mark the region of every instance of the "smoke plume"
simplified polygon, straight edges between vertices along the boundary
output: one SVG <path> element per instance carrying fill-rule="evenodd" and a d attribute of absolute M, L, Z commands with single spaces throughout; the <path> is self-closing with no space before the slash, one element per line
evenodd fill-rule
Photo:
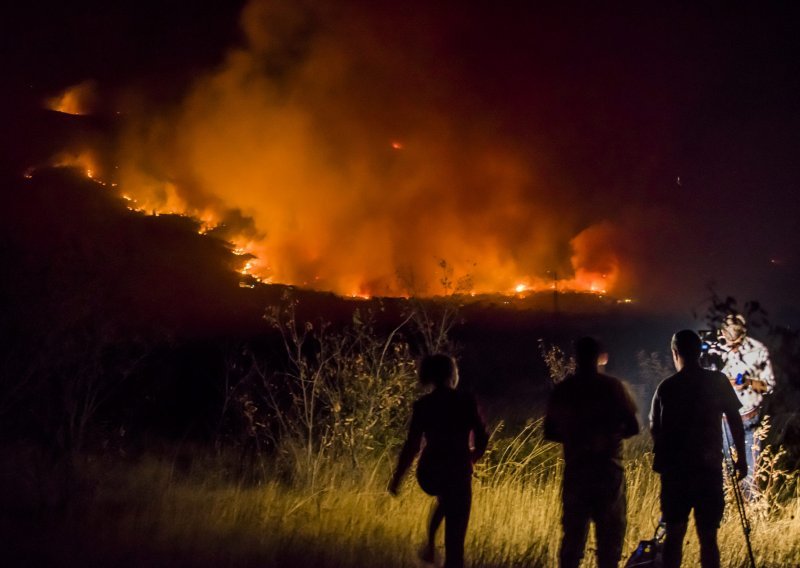
<path fill-rule="evenodd" d="M 461 86 L 458 68 L 439 59 L 449 38 L 435 22 L 444 16 L 433 7 L 407 14 L 400 5 L 391 8 L 353 3 L 274 2 L 251 0 L 241 15 L 242 42 L 229 50 L 221 64 L 196 79 L 177 107 L 165 109 L 144 103 L 130 116 L 118 157 L 120 186 L 145 210 L 194 214 L 255 258 L 250 264 L 250 272 L 268 281 L 288 283 L 351 295 L 438 293 L 439 261 L 444 259 L 457 275 L 471 275 L 472 292 L 502 292 L 549 287 L 556 273 L 563 289 L 623 292 L 628 283 L 616 244 L 616 229 L 606 221 L 579 218 L 541 174 L 536 152 L 524 151 L 495 127 L 491 112 L 478 112 Z"/>

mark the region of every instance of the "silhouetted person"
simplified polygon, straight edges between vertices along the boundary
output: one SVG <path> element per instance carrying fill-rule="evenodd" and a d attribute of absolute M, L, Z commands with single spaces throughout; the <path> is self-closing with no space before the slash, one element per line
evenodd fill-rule
<path fill-rule="evenodd" d="M 717 532 L 724 508 L 722 465 L 722 416 L 727 418 L 739 456 L 736 466 L 740 479 L 747 475 L 744 432 L 739 410 L 741 403 L 724 373 L 702 369 L 699 362 L 702 342 L 698 335 L 690 330 L 682 330 L 672 337 L 672 355 L 677 372 L 660 383 L 653 398 L 650 416 L 650 425 L 654 443 L 654 469 L 661 476 L 661 491 L 660 496 L 662 519 L 666 524 L 663 568 L 678 568 L 681 564 L 683 540 L 687 529 L 689 513 L 693 509 L 703 568 L 716 568 L 720 566 Z"/>
<path fill-rule="evenodd" d="M 464 544 L 471 506 L 471 480 L 473 463 L 484 454 L 488 441 L 488 434 L 478 411 L 476 401 L 471 395 L 455 389 L 458 381 L 457 367 L 453 359 L 447 355 L 437 354 L 423 358 L 419 370 L 419 380 L 424 385 L 433 385 L 433 391 L 415 401 L 408 436 L 399 457 L 397 467 L 388 489 L 395 496 L 403 476 L 420 450 L 423 437 L 425 442 L 417 469 L 417 477 L 420 485 L 425 492 L 438 498 L 428 525 L 428 541 L 420 556 L 429 563 L 434 561 L 436 532 L 443 519 L 445 523 L 445 568 L 461 568 L 464 564 Z M 475 447 L 469 446 L 471 436 Z"/>
<path fill-rule="evenodd" d="M 549 402 L 544 427 L 545 438 L 563 444 L 565 467 L 562 492 L 563 508 L 562 524 L 563 532 L 560 553 L 560 567 L 565 568 L 577 568 L 583 558 L 590 520 L 595 522 L 598 568 L 616 568 L 620 560 L 626 526 L 626 504 L 624 470 L 622 464 L 622 440 L 639 433 L 636 405 L 623 383 L 618 379 L 598 372 L 598 364 L 601 353 L 599 343 L 589 337 L 576 340 L 576 372 L 556 385 Z"/>

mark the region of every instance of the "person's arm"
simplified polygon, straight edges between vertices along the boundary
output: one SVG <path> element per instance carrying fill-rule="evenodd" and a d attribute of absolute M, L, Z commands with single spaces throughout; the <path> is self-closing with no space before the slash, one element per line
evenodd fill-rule
<path fill-rule="evenodd" d="M 662 407 L 659 389 L 656 390 L 651 403 L 651 407 L 649 415 L 649 420 L 650 432 L 654 442 L 654 446 L 658 444 L 662 431 Z"/>
<path fill-rule="evenodd" d="M 737 452 L 737 457 L 735 465 L 739 480 L 744 479 L 748 473 L 748 468 L 746 456 L 746 451 L 745 436 L 743 424 L 738 408 L 726 410 L 725 414 L 727 421 Z"/>
<path fill-rule="evenodd" d="M 629 438 L 639 433 L 640 429 L 638 417 L 638 409 L 628 388 L 624 383 L 620 383 L 620 388 L 622 428 L 622 434 L 623 438 Z"/>
<path fill-rule="evenodd" d="M 473 410 L 472 427 L 474 446 L 472 453 L 472 461 L 473 463 L 479 460 L 484 454 L 488 446 L 489 436 L 483 419 L 477 406 L 477 402 L 473 399 L 472 404 Z"/>
<path fill-rule="evenodd" d="M 561 426 L 562 420 L 562 412 L 560 401 L 560 385 L 556 385 L 556 387 L 553 391 L 548 402 L 544 422 L 544 438 L 549 441 L 562 442 L 564 438 Z"/>
<path fill-rule="evenodd" d="M 422 422 L 419 409 L 418 404 L 414 404 L 411 421 L 407 438 L 399 455 L 398 462 L 388 488 L 389 492 L 394 495 L 397 495 L 400 483 L 403 477 L 413 462 L 420 449 L 423 433 Z"/>
<path fill-rule="evenodd" d="M 759 391 L 763 394 L 769 394 L 774 390 L 775 384 L 775 378 L 768 350 L 766 346 L 762 346 L 759 353 L 759 364 L 758 362 L 759 373 L 757 379 L 762 383 L 759 387 Z"/>
<path fill-rule="evenodd" d="M 730 385 L 725 376 L 721 374 L 719 384 L 722 391 L 722 400 L 723 410 L 737 454 L 737 459 L 735 465 L 739 479 L 743 479 L 747 476 L 748 470 L 746 455 L 746 449 L 744 428 L 741 416 L 739 411 L 742 405 L 735 391 Z"/>
<path fill-rule="evenodd" d="M 656 390 L 652 399 L 649 417 L 649 427 L 653 443 L 653 470 L 661 473 L 664 469 L 664 464 L 662 463 L 666 457 L 662 448 L 663 444 L 662 440 L 664 432 L 663 423 L 663 403 L 660 386 Z"/>

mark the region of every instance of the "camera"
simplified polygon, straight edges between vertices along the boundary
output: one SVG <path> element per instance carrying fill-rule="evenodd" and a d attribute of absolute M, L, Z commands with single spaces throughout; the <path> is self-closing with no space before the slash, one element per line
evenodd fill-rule
<path fill-rule="evenodd" d="M 700 362 L 702 367 L 714 370 L 719 370 L 723 366 L 722 355 L 726 341 L 716 330 L 704 329 L 706 330 L 698 330 L 698 334 L 701 340 L 701 351 Z"/>

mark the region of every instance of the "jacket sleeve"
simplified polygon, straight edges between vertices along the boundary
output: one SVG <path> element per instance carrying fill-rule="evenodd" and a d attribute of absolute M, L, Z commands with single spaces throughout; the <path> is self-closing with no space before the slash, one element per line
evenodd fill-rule
<path fill-rule="evenodd" d="M 472 421 L 472 430 L 474 438 L 474 443 L 473 462 L 481 458 L 484 454 L 488 446 L 489 436 L 485 423 L 478 408 L 477 402 L 473 398 L 472 403 L 473 414 Z"/>
<path fill-rule="evenodd" d="M 399 456 L 398 461 L 393 478 L 393 482 L 397 484 L 403 477 L 413 462 L 420 450 L 423 432 L 422 418 L 418 403 L 415 403 L 413 408 L 411 421 L 407 437 Z"/>
<path fill-rule="evenodd" d="M 559 401 L 560 397 L 560 392 L 558 384 L 552 393 L 547 405 L 546 415 L 544 421 L 544 438 L 551 441 L 558 442 L 563 442 L 564 438 L 561 426 L 562 418 L 562 412 L 561 405 Z"/>
<path fill-rule="evenodd" d="M 652 400 L 649 416 L 649 420 L 650 430 L 654 443 L 657 444 L 662 431 L 662 408 L 660 390 L 657 388 Z"/>
<path fill-rule="evenodd" d="M 762 345 L 759 354 L 759 358 L 758 367 L 760 371 L 758 378 L 764 382 L 766 386 L 766 393 L 770 393 L 774 390 L 775 384 L 775 378 L 773 369 L 770 358 L 768 349 Z"/>
<path fill-rule="evenodd" d="M 621 382 L 620 387 L 622 431 L 623 438 L 629 438 L 639 433 L 640 427 L 638 417 L 638 408 L 629 389 L 626 384 Z"/>

